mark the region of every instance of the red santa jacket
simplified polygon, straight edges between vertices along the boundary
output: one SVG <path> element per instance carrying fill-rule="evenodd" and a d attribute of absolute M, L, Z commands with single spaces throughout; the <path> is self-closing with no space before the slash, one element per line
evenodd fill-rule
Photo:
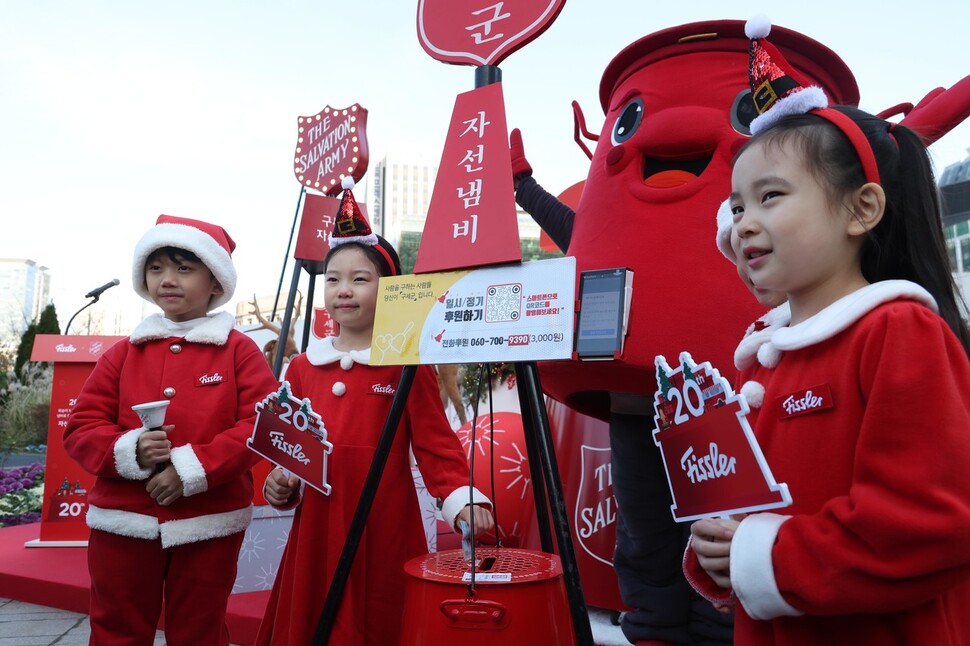
<path fill-rule="evenodd" d="M 255 404 L 278 387 L 261 351 L 251 339 L 235 329 L 232 315 L 223 311 L 185 330 L 156 314 L 141 323 L 127 341 L 118 342 L 102 356 L 84 386 L 71 413 L 63 439 L 68 454 L 97 478 L 89 495 L 88 526 L 115 534 L 147 539 L 161 538 L 164 548 L 244 531 L 250 522 L 253 491 L 250 469 L 258 457 L 244 445 L 255 421 Z M 169 506 L 158 506 L 144 489 L 153 469 L 142 468 L 136 461 L 136 439 L 146 430 L 130 406 L 168 398 L 165 424 L 173 424 L 171 460 L 183 483 L 184 495 Z"/>
<path fill-rule="evenodd" d="M 848 295 L 799 325 L 775 327 L 766 335 L 746 337 L 736 357 L 752 408 L 751 425 L 777 480 L 788 484 L 794 504 L 782 512 L 749 515 L 739 525 L 731 544 L 731 583 L 738 601 L 735 640 L 744 644 L 892 643 L 949 645 L 970 643 L 970 479 L 970 363 L 963 348 L 942 319 L 931 310 L 936 304 L 924 289 L 906 281 L 882 281 Z M 685 564 L 689 580 L 707 597 L 724 601 L 726 596 L 699 567 L 693 551 L 688 549 Z"/>

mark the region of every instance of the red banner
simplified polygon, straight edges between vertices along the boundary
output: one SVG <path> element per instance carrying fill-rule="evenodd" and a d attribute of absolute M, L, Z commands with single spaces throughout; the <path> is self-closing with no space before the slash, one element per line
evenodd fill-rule
<path fill-rule="evenodd" d="M 496 2 L 492 5 L 457 2 L 453 0 L 418 0 L 417 29 L 420 44 L 431 57 L 444 63 L 471 65 L 499 65 L 501 61 L 542 34 L 557 17 L 565 4 L 565 0 L 517 0 L 513 2 Z"/>
<path fill-rule="evenodd" d="M 501 83 L 495 83 L 458 95 L 456 100 L 414 269 L 416 274 L 522 261 L 511 172 L 511 165 L 503 95 Z"/>
<path fill-rule="evenodd" d="M 87 493 L 94 484 L 95 477 L 88 473 L 66 454 L 62 440 L 68 417 L 83 385 L 101 354 L 112 345 L 125 337 L 100 336 L 37 335 L 35 339 L 31 356 L 32 361 L 54 362 L 53 383 L 50 405 L 43 499 L 39 540 L 30 542 L 29 546 L 52 546 L 86 544 L 89 534 L 85 519 L 87 508 Z"/>
<path fill-rule="evenodd" d="M 298 140 L 295 152 L 294 171 L 297 180 L 305 186 L 327 194 L 335 195 L 341 191 L 341 179 L 346 176 L 352 176 L 356 182 L 364 175 L 368 166 L 368 151 L 366 133 L 367 110 L 356 103 L 345 109 L 335 109 L 328 106 L 315 115 L 298 117 Z"/>

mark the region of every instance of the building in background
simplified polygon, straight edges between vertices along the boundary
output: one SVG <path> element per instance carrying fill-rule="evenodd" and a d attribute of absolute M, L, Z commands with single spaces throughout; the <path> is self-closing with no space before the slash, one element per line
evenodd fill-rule
<path fill-rule="evenodd" d="M 20 338 L 30 323 L 38 321 L 43 310 L 50 302 L 50 277 L 47 268 L 29 259 L 0 259 L 0 345 L 16 347 L 20 343 Z"/>
<path fill-rule="evenodd" d="M 398 251 L 406 273 L 411 269 L 406 259 L 413 259 L 423 230 L 437 175 L 437 165 L 388 154 L 374 166 L 370 186 L 367 192 L 367 212 L 373 229 L 392 243 Z M 538 254 L 539 227 L 528 214 L 516 206 L 519 236 L 523 244 L 524 257 L 537 257 L 527 253 L 527 249 L 535 248 Z"/>
<path fill-rule="evenodd" d="M 948 166 L 940 176 L 939 185 L 943 203 L 943 223 L 946 242 L 955 279 L 965 299 L 970 298 L 970 156 L 965 161 Z"/>
<path fill-rule="evenodd" d="M 400 244 L 402 232 L 422 232 L 430 203 L 437 174 L 437 166 L 429 163 L 387 155 L 374 165 L 368 193 L 367 208 L 372 227 L 396 247 Z"/>

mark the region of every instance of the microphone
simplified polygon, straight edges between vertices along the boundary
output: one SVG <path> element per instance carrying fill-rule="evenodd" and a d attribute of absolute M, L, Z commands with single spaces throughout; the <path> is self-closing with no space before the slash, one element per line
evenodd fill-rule
<path fill-rule="evenodd" d="M 103 292 L 112 287 L 120 284 L 120 280 L 116 278 L 111 281 L 85 294 L 84 298 L 98 298 Z"/>

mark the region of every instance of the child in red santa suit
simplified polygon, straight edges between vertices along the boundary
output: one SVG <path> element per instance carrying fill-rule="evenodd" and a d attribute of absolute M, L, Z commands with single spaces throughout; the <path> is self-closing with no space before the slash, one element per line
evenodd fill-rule
<path fill-rule="evenodd" d="M 694 587 L 725 611 L 736 608 L 735 639 L 738 644 L 919 644 L 954 645 L 970 643 L 970 557 L 965 546 L 970 530 L 970 397 L 970 333 L 962 320 L 940 224 L 940 205 L 926 149 L 916 133 L 853 108 L 829 106 L 819 90 L 802 86 L 766 38 L 767 24 L 750 23 L 752 86 L 764 101 L 751 127 L 753 137 L 736 158 L 732 178 L 732 251 L 755 287 L 787 294 L 791 318 L 745 339 L 735 355 L 741 389 L 751 406 L 749 420 L 775 478 L 788 485 L 793 504 L 779 513 L 755 513 L 743 518 L 700 520 L 693 524 L 684 568 Z"/>
<path fill-rule="evenodd" d="M 276 508 L 296 507 L 293 523 L 256 644 L 282 646 L 311 643 L 373 458 L 403 370 L 400 366 L 370 365 L 379 277 L 401 275 L 400 261 L 392 245 L 372 232 L 353 198 L 351 181 L 344 180 L 345 191 L 325 262 L 325 308 L 339 327 L 339 334 L 311 343 L 306 352 L 291 360 L 286 377 L 295 395 L 310 399 L 325 425 L 333 450 L 326 475 L 332 491 L 328 497 L 311 487 L 300 487 L 297 479 L 277 468 L 269 474 L 264 486 L 265 499 Z M 349 646 L 397 644 L 400 637 L 406 581 L 404 562 L 428 551 L 410 466 L 409 446 L 412 450 L 430 494 L 443 500 L 441 515 L 457 530 L 458 521 L 470 522 L 478 535 L 494 527 L 488 498 L 469 485 L 469 469 L 464 451 L 444 414 L 433 368 L 419 365 L 374 501 L 330 634 L 329 643 Z"/>
<path fill-rule="evenodd" d="M 86 518 L 91 530 L 88 551 L 91 586 L 90 617 L 92 642 L 100 646 L 116 644 L 151 644 L 164 605 L 166 638 L 169 644 L 229 644 L 225 610 L 234 584 L 239 550 L 252 515 L 253 484 L 250 469 L 258 457 L 244 445 L 255 421 L 255 404 L 278 386 L 258 346 L 235 328 L 230 312 L 208 313 L 231 300 L 237 277 L 231 256 L 235 244 L 222 227 L 197 220 L 162 215 L 135 247 L 132 276 L 135 292 L 163 310 L 140 323 L 127 340 L 117 343 L 104 353 L 81 391 L 64 432 L 64 446 L 69 455 L 96 477 Z M 154 401 L 169 401 L 161 429 L 146 429 L 131 406 Z"/>

